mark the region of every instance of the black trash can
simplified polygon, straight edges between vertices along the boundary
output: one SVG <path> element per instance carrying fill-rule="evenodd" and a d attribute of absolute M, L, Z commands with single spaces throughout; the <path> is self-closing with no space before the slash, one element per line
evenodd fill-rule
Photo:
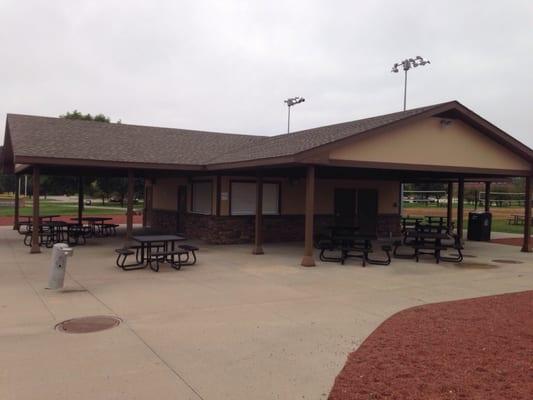
<path fill-rule="evenodd" d="M 468 225 L 467 239 L 474 241 L 490 241 L 491 227 L 492 214 L 485 212 L 469 212 Z"/>

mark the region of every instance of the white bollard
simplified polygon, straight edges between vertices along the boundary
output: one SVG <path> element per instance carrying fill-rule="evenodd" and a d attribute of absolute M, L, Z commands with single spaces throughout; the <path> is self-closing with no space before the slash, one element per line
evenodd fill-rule
<path fill-rule="evenodd" d="M 63 287 L 67 261 L 67 256 L 72 256 L 73 252 L 72 248 L 68 247 L 68 245 L 64 243 L 58 243 L 53 246 L 51 267 L 49 276 L 49 280 L 47 289 L 58 289 Z"/>

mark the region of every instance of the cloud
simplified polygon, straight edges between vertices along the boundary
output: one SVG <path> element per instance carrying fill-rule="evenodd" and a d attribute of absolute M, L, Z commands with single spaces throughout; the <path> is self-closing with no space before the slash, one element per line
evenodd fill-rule
<path fill-rule="evenodd" d="M 431 60 L 431 65 L 411 71 L 408 78 L 408 106 L 412 107 L 456 99 L 527 144 L 533 146 L 532 94 L 533 40 L 531 32 L 533 9 L 531 1 L 454 1 L 438 2 L 416 1 L 266 1 L 156 1 L 8 1 L 3 2 L 0 18 L 0 38 L 4 57 L 0 67 L 2 94 L 0 98 L 0 118 L 9 112 L 55 116 L 76 108 L 84 112 L 103 113 L 127 123 L 269 135 L 284 132 L 286 121 L 285 97 L 304 96 L 307 101 L 293 109 L 292 128 L 296 130 L 400 110 L 402 105 L 403 75 L 389 73 L 392 64 L 405 58 L 420 55 Z"/>

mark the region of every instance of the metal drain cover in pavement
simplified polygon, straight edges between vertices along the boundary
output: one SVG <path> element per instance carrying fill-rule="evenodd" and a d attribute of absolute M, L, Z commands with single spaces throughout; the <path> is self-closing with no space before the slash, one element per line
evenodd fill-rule
<path fill-rule="evenodd" d="M 113 328 L 117 326 L 121 323 L 121 319 L 113 316 L 89 316 L 87 317 L 75 318 L 58 323 L 55 327 L 56 330 L 66 333 L 89 333 L 96 332 Z"/>
<path fill-rule="evenodd" d="M 463 262 L 454 264 L 457 267 L 465 269 L 492 269 L 499 268 L 500 266 L 493 264 L 477 262 Z"/>
<path fill-rule="evenodd" d="M 507 259 L 495 259 L 491 261 L 498 263 L 511 264 L 521 264 L 524 262 L 520 261 Z"/>

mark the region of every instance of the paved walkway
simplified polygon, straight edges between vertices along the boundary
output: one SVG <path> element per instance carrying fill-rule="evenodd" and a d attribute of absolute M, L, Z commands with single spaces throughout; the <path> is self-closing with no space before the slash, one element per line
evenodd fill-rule
<path fill-rule="evenodd" d="M 203 246 L 198 266 L 176 271 L 164 266 L 159 274 L 146 270 L 124 272 L 114 267 L 113 249 L 121 244 L 120 239 L 92 241 L 86 246 L 78 247 L 69 263 L 65 290 L 52 292 L 45 289 L 50 258 L 50 249 L 32 256 L 21 242 L 21 237 L 8 228 L 0 228 L 0 398 L 4 400 L 45 399 L 255 399 L 325 399 L 349 352 L 358 346 L 383 320 L 399 310 L 419 304 L 531 289 L 533 285 L 533 255 L 518 252 L 516 247 L 482 243 L 468 243 L 466 253 L 477 256 L 461 267 L 445 264 L 396 260 L 389 267 L 371 266 L 363 268 L 356 262 L 345 265 L 323 264 L 307 269 L 299 266 L 301 245 L 265 246 L 265 256 L 251 256 L 249 246 Z M 55 332 L 54 324 L 69 318 L 102 314 L 118 315 L 125 321 L 120 327 L 99 333 L 72 335 Z M 520 264 L 491 263 L 491 259 L 510 259 L 524 262 Z"/>

